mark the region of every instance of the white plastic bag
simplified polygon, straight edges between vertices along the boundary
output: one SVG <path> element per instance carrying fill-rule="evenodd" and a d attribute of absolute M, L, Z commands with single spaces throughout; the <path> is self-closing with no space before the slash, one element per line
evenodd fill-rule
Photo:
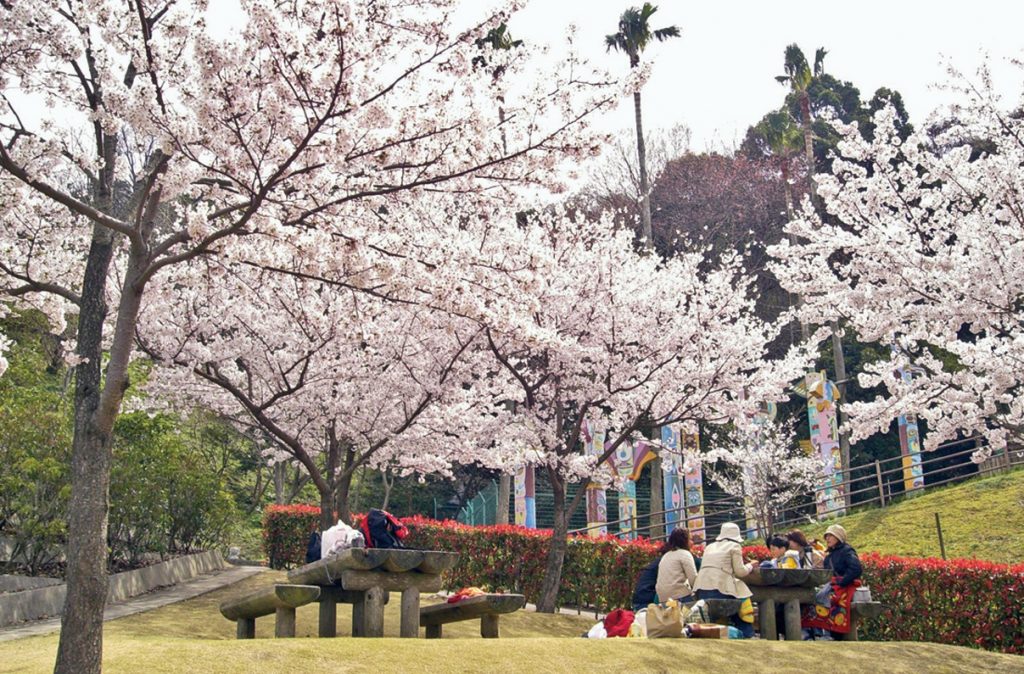
<path fill-rule="evenodd" d="M 596 624 L 588 631 L 587 636 L 589 638 L 594 639 L 601 638 L 599 639 L 607 638 L 607 632 L 602 621 Z"/>
<path fill-rule="evenodd" d="M 365 541 L 362 533 L 340 521 L 336 525 L 323 532 L 321 538 L 321 558 L 338 554 L 347 549 L 355 547 L 365 547 Z"/>

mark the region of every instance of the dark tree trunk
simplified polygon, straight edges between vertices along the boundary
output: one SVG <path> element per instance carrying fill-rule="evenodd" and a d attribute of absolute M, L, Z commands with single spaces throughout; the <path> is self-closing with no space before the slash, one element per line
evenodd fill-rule
<path fill-rule="evenodd" d="M 661 458 L 657 457 L 649 463 L 650 469 L 650 511 L 648 536 L 652 538 L 663 535 L 664 517 L 662 513 L 664 509 L 663 494 L 663 481 L 662 462 Z"/>
<path fill-rule="evenodd" d="M 325 531 L 334 525 L 333 512 L 334 500 L 334 492 L 331 490 L 324 491 L 320 490 L 320 530 Z"/>
<path fill-rule="evenodd" d="M 509 504 L 511 493 L 511 476 L 502 472 L 499 478 L 498 494 L 496 512 L 496 524 L 502 525 L 509 524 Z"/>
<path fill-rule="evenodd" d="M 649 182 L 646 164 L 646 152 L 642 121 L 641 96 L 639 90 L 633 94 L 634 98 L 634 107 L 637 138 L 637 146 L 640 182 L 641 233 L 645 241 L 644 247 L 649 250 L 653 250 L 653 241 L 651 215 L 649 196 Z"/>
<path fill-rule="evenodd" d="M 106 318 L 105 287 L 113 250 L 114 237 L 110 230 L 95 226 L 84 275 L 77 339 L 77 356 L 88 360 L 76 366 L 74 432 L 71 461 L 72 488 L 69 506 L 67 557 L 67 592 L 61 624 L 62 628 L 55 669 L 59 673 L 99 672 L 101 668 L 102 646 L 102 620 L 107 592 L 107 526 L 112 422 L 101 418 L 102 374 L 101 370 L 103 326 Z"/>
<path fill-rule="evenodd" d="M 567 546 L 568 526 L 568 515 L 566 507 L 565 483 L 555 470 L 549 467 L 547 471 L 554 495 L 554 522 L 550 546 L 545 569 L 545 575 L 537 605 L 537 611 L 543 613 L 555 613 L 558 594 Z"/>
<path fill-rule="evenodd" d="M 340 477 L 335 491 L 336 497 L 335 501 L 338 519 L 347 524 L 352 525 L 352 516 L 349 504 L 349 499 L 351 490 L 352 472 L 344 472 Z"/>

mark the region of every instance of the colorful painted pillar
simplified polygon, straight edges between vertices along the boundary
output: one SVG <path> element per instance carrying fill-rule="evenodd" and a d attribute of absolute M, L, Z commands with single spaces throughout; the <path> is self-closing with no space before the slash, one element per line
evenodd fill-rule
<path fill-rule="evenodd" d="M 516 472 L 515 479 L 514 499 L 515 511 L 515 524 L 529 528 L 537 528 L 536 519 L 535 476 L 534 465 L 524 465 Z"/>
<path fill-rule="evenodd" d="M 683 492 L 684 488 L 680 434 L 678 427 L 664 426 L 661 430 L 661 435 L 663 450 L 660 454 L 662 459 L 664 502 L 666 512 L 664 517 L 666 537 L 670 534 L 674 528 L 682 523 L 684 506 Z"/>
<path fill-rule="evenodd" d="M 686 502 L 686 517 L 685 526 L 689 529 L 692 544 L 703 544 L 706 538 L 705 529 L 702 483 L 702 468 L 700 456 L 699 431 L 695 425 L 681 434 L 681 442 L 683 453 L 685 504 Z"/>
<path fill-rule="evenodd" d="M 587 489 L 586 497 L 587 513 L 587 532 L 589 536 L 596 537 L 608 534 L 607 521 L 607 500 L 606 485 L 594 481 Z M 593 422 L 585 421 L 583 427 L 585 455 L 590 456 L 600 456 L 604 450 L 605 431 L 598 429 Z"/>
<path fill-rule="evenodd" d="M 921 459 L 921 444 L 919 430 L 916 415 L 908 414 L 898 416 L 898 427 L 901 451 L 904 482 L 904 488 L 907 493 L 923 488 L 925 484 Z M 912 384 L 913 374 L 909 367 L 900 367 L 895 374 L 906 384 Z M 893 347 L 894 353 L 897 348 Z"/>
<path fill-rule="evenodd" d="M 636 537 L 636 484 L 632 477 L 636 457 L 634 445 L 629 440 L 620 444 L 612 458 L 615 471 L 621 481 L 621 485 L 618 496 L 619 537 L 633 541 Z"/>
<path fill-rule="evenodd" d="M 839 398 L 839 392 L 836 386 L 827 379 L 824 371 L 814 373 L 808 373 L 805 378 L 805 386 L 807 394 L 807 406 L 812 450 L 821 462 L 823 478 L 816 495 L 817 514 L 821 517 L 830 517 L 845 514 L 843 478 L 843 468 L 839 441 L 837 417 L 837 405 Z"/>

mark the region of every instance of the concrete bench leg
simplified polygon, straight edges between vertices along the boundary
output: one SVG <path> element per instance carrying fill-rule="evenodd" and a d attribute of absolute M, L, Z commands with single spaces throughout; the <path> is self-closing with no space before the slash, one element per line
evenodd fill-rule
<path fill-rule="evenodd" d="M 437 624 L 435 625 L 427 625 L 425 629 L 426 631 L 426 639 L 440 639 L 442 636 L 442 625 Z"/>
<path fill-rule="evenodd" d="M 400 637 L 407 638 L 418 638 L 419 629 L 420 591 L 417 587 L 412 587 L 401 592 L 401 612 Z"/>
<path fill-rule="evenodd" d="M 352 608 L 352 637 L 361 637 L 365 636 L 365 622 L 364 618 L 365 598 L 365 592 L 363 596 L 354 602 Z"/>
<path fill-rule="evenodd" d="M 322 638 L 336 637 L 337 633 L 337 601 L 334 595 L 330 593 L 325 593 L 321 595 L 319 606 L 319 617 L 318 636 Z"/>
<path fill-rule="evenodd" d="M 859 620 L 857 615 L 852 611 L 850 611 L 850 630 L 848 633 L 841 635 L 841 640 L 846 641 L 858 641 L 858 624 Z"/>
<path fill-rule="evenodd" d="M 767 640 L 778 640 L 778 634 L 776 620 L 776 602 L 772 598 L 759 603 L 759 620 L 760 624 L 761 638 Z"/>
<path fill-rule="evenodd" d="M 365 592 L 363 611 L 364 629 L 363 636 L 370 637 L 383 637 L 384 609 L 384 599 L 385 591 L 379 587 L 373 587 Z"/>
<path fill-rule="evenodd" d="M 275 612 L 275 637 L 282 638 L 290 638 L 295 636 L 296 622 L 296 612 L 295 608 L 277 608 Z"/>
<path fill-rule="evenodd" d="M 242 618 L 237 620 L 237 626 L 236 633 L 237 639 L 255 639 L 255 618 Z"/>
<path fill-rule="evenodd" d="M 481 615 L 481 637 L 486 638 L 499 638 L 499 615 Z"/>
<path fill-rule="evenodd" d="M 800 641 L 802 638 L 800 605 L 798 600 L 788 600 L 785 605 L 784 610 L 785 636 L 787 641 Z"/>

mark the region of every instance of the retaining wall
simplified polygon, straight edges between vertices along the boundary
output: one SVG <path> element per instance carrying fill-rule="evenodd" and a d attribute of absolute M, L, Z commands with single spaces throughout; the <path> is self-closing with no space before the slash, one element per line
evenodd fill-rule
<path fill-rule="evenodd" d="M 136 570 L 115 574 L 109 577 L 108 603 L 120 601 L 152 590 L 158 587 L 172 585 L 211 571 L 226 568 L 226 563 L 218 551 L 209 551 L 174 559 Z M 60 585 L 0 595 L 0 627 L 25 621 L 61 615 L 66 594 L 66 585 Z"/>

